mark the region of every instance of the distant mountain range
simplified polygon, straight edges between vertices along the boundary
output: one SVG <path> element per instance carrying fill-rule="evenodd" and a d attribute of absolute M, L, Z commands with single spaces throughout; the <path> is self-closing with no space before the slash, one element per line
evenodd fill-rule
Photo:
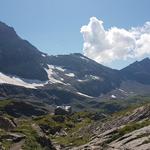
<path fill-rule="evenodd" d="M 146 58 L 139 62 L 138 61 L 132 64 L 121 70 L 115 70 L 102 65 L 88 58 L 81 54 L 77 53 L 72 54 L 68 55 L 64 55 L 50 56 L 40 51 L 35 47 L 27 41 L 20 38 L 16 33 L 14 29 L 1 22 L 0 23 L 0 97 L 11 97 L 15 98 L 20 97 L 24 98 L 41 100 L 51 104 L 68 104 L 77 103 L 78 101 L 83 102 L 84 99 L 93 99 L 110 98 L 115 99 L 124 97 L 134 93 L 135 94 L 139 94 L 139 87 L 142 87 L 143 92 L 149 91 L 150 77 L 150 59 Z"/>

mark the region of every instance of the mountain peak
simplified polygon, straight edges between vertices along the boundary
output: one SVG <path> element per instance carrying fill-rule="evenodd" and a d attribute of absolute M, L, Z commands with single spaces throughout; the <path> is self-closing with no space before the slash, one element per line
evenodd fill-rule
<path fill-rule="evenodd" d="M 150 71 L 149 73 L 150 67 L 150 59 L 147 57 L 142 60 L 140 61 L 137 61 L 122 69 L 121 72 L 123 75 L 124 76 L 127 78 L 125 79 L 134 80 L 141 83 L 146 84 L 150 84 Z"/>
<path fill-rule="evenodd" d="M 12 27 L 10 27 L 4 23 L 2 22 L 0 22 L 0 68 L 1 72 L 7 74 L 12 75 L 16 75 L 20 77 L 29 79 L 46 80 L 48 79 L 46 72 L 43 68 L 42 65 L 42 58 L 43 60 L 42 54 L 40 51 L 27 41 L 20 38 Z"/>
<path fill-rule="evenodd" d="M 0 21 L 0 29 L 2 29 L 2 27 L 5 28 L 7 27 L 8 28 L 10 27 L 4 23 Z"/>
<path fill-rule="evenodd" d="M 148 57 L 145 58 L 139 62 L 147 62 L 145 63 L 150 62 L 150 58 Z"/>
<path fill-rule="evenodd" d="M 6 24 L 2 22 L 0 22 L 0 33 L 3 34 L 9 34 L 9 36 L 12 35 L 17 36 L 17 35 L 13 27 L 11 27 Z"/>
<path fill-rule="evenodd" d="M 79 53 L 72 53 L 72 55 L 81 56 L 85 56 L 83 54 Z"/>

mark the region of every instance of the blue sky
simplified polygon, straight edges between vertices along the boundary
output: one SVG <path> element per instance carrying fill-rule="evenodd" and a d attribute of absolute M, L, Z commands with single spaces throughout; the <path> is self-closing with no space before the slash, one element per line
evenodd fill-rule
<path fill-rule="evenodd" d="M 146 21 L 150 21 L 150 0 L 73 0 L 13 0 L 0 0 L 0 20 L 11 26 L 13 26 L 19 35 L 30 42 L 34 45 L 40 50 L 49 54 L 64 54 L 78 52 L 82 53 L 83 45 L 83 39 L 80 29 L 83 25 L 88 25 L 90 17 L 94 16 L 99 19 L 103 21 L 106 30 L 114 26 L 121 28 L 130 29 L 133 25 L 133 27 L 142 26 Z M 117 66 L 116 62 L 112 62 L 110 66 L 112 67 L 119 68 L 125 65 L 131 61 L 126 60 L 126 64 L 124 61 Z"/>

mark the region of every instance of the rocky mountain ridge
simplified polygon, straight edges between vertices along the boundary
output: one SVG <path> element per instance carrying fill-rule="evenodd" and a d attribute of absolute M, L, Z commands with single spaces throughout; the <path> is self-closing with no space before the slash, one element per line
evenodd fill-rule
<path fill-rule="evenodd" d="M 45 53 L 41 52 L 27 41 L 20 38 L 16 33 L 14 29 L 1 22 L 0 25 L 0 72 L 1 70 L 0 77 L 0 84 L 11 84 L 17 86 L 22 86 L 26 88 L 40 88 L 47 87 L 53 85 L 58 85 L 63 88 L 83 94 L 96 97 L 106 93 L 120 86 L 122 80 L 132 80 L 133 78 L 137 79 L 136 81 L 144 84 L 148 84 L 149 79 L 148 68 L 145 69 L 142 74 L 139 73 L 142 67 L 149 66 L 150 61 L 148 58 L 140 62 L 137 62 L 130 66 L 125 68 L 120 71 L 109 68 L 97 63 L 94 61 L 86 57 L 81 54 L 76 53 L 76 54 L 65 55 L 49 56 Z M 134 72 L 134 68 L 138 69 L 139 71 Z M 135 66 L 138 65 L 139 69 Z"/>

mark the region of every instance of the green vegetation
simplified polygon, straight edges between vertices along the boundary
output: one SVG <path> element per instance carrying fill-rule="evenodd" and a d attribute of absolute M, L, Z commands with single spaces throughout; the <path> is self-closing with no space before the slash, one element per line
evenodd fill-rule
<path fill-rule="evenodd" d="M 146 144 L 150 143 L 150 138 L 146 140 L 141 144 Z"/>
<path fill-rule="evenodd" d="M 26 150 L 31 150 L 35 149 L 38 150 L 42 150 L 42 149 L 41 145 L 36 141 L 38 140 L 36 140 L 38 136 L 37 132 L 33 129 L 31 125 L 32 121 L 28 120 L 23 120 L 19 122 L 18 127 L 12 132 L 18 132 L 24 134 L 26 136 L 24 146 L 23 144 L 23 149 Z"/>
<path fill-rule="evenodd" d="M 0 141 L 3 147 L 5 147 L 6 150 L 8 150 L 10 147 L 12 143 L 11 141 L 2 140 Z M 5 130 L 1 129 L 0 130 L 0 137 L 5 136 L 7 134 Z"/>
<path fill-rule="evenodd" d="M 141 122 L 136 122 L 130 123 L 124 127 L 118 130 L 119 134 L 120 135 L 124 135 L 133 131 L 144 127 L 150 125 L 150 120 L 148 119 L 149 120 L 145 120 Z"/>
<path fill-rule="evenodd" d="M 101 100 L 97 99 L 93 101 L 94 100 L 89 100 L 85 102 L 85 101 L 78 103 L 77 101 L 74 105 L 73 103 L 73 108 L 75 108 L 75 110 L 79 111 L 84 110 L 88 110 L 94 112 L 99 112 L 107 114 L 109 114 L 109 115 L 113 113 L 120 112 L 120 111 L 122 112 L 123 110 L 127 110 L 129 107 L 134 109 L 134 108 L 147 103 L 150 103 L 150 96 L 142 96 L 139 95 L 135 96 L 131 96 L 127 98 L 123 99 L 105 99 Z"/>
<path fill-rule="evenodd" d="M 13 101 L 8 99 L 6 100 L 0 100 L 0 111 L 3 111 L 5 107 L 6 106 L 12 102 Z"/>
<path fill-rule="evenodd" d="M 10 141 L 5 141 L 7 140 L 3 141 L 5 140 L 2 141 L 2 146 L 5 147 L 6 150 L 9 150 L 11 146 L 13 143 Z"/>
<path fill-rule="evenodd" d="M 135 130 L 137 130 L 146 126 L 150 125 L 150 120 L 148 119 L 149 120 L 145 120 L 141 122 L 136 122 L 130 123 L 125 126 L 124 127 L 119 129 L 113 133 L 110 137 L 110 139 L 106 141 L 106 143 L 110 143 L 115 140 L 125 135 L 126 134 L 127 134 Z"/>
<path fill-rule="evenodd" d="M 134 140 L 144 137 L 148 137 L 150 134 L 150 133 L 146 133 L 138 135 L 135 137 L 130 139 L 123 143 L 125 144 L 133 140 Z M 145 144 L 147 143 L 143 143 L 145 142 L 145 140 L 142 144 Z M 148 141 L 147 139 L 146 141 Z M 120 140 L 120 139 L 119 138 L 119 140 Z M 150 141 L 149 140 L 149 142 L 150 142 Z"/>
<path fill-rule="evenodd" d="M 7 135 L 7 133 L 11 132 L 13 133 L 26 135 L 25 136 L 24 142 L 21 149 L 28 150 L 42 150 L 47 149 L 39 141 L 40 135 L 36 128 L 35 129 L 33 125 L 39 126 L 40 132 L 53 142 L 64 147 L 70 147 L 77 146 L 85 144 L 90 141 L 93 134 L 91 128 L 97 128 L 95 121 L 98 121 L 99 128 L 102 123 L 108 122 L 108 124 L 112 120 L 123 117 L 123 116 L 132 114 L 136 107 L 145 105 L 149 102 L 150 98 L 148 97 L 134 97 L 133 99 L 129 98 L 128 102 L 124 102 L 124 104 L 122 100 L 117 100 L 109 101 L 111 100 L 103 101 L 99 102 L 101 108 L 98 112 L 94 111 L 90 112 L 90 111 L 75 112 L 69 115 L 62 115 L 46 114 L 38 116 L 33 117 L 29 116 L 14 117 L 10 112 L 9 116 L 5 111 L 5 107 L 12 104 L 12 100 L 6 100 L 0 101 L 0 111 L 2 112 L 2 116 L 6 117 L 17 122 L 17 126 L 15 129 L 11 129 L 11 131 L 7 131 L 0 129 L 0 137 Z M 110 135 L 110 137 L 107 141 L 103 143 L 103 147 L 104 146 L 113 141 L 117 139 L 121 139 L 126 134 L 146 126 L 150 125 L 150 120 L 145 120 L 141 122 L 133 122 L 128 124 L 122 128 L 119 129 Z M 12 146 L 13 142 L 5 140 L 0 140 L 2 146 L 7 150 Z M 111 115 L 106 115 L 107 117 L 106 119 L 105 114 L 109 114 L 112 112 L 116 112 Z M 145 135 L 141 135 L 134 138 L 139 138 Z M 122 111 L 118 111 L 127 107 L 127 109 Z M 94 102 L 92 105 L 97 105 Z M 137 103 L 135 106 L 135 101 Z M 101 113 L 103 111 L 104 115 Z M 144 142 L 149 142 L 148 140 Z M 131 106 L 129 107 L 129 103 Z M 19 107 L 14 107 L 17 108 Z M 15 111 L 18 112 L 20 111 Z"/>
<path fill-rule="evenodd" d="M 85 112 L 78 112 L 68 116 L 53 115 L 49 115 L 41 117 L 36 118 L 34 119 L 37 124 L 43 129 L 43 131 L 47 133 L 53 141 L 59 144 L 66 146 L 71 145 L 71 146 L 76 145 L 76 146 L 79 145 L 84 144 L 88 142 L 90 137 L 90 133 L 84 132 L 84 128 L 91 124 L 93 122 L 93 118 L 92 118 L 95 113 L 92 113 L 84 111 Z M 60 135 L 56 135 L 57 132 L 60 132 Z"/>
<path fill-rule="evenodd" d="M 85 111 L 81 112 L 76 112 L 70 115 L 57 115 L 49 114 L 32 118 L 23 116 L 25 117 L 16 118 L 12 116 L 7 114 L 7 112 L 5 112 L 5 107 L 6 107 L 14 102 L 11 100 L 3 100 L 1 101 L 0 102 L 0 111 L 3 112 L 3 116 L 10 118 L 13 120 L 14 118 L 17 122 L 17 126 L 15 129 L 11 129 L 10 133 L 11 132 L 13 133 L 25 135 L 24 143 L 22 147 L 24 149 L 30 150 L 34 149 L 39 150 L 43 150 L 44 148 L 39 142 L 39 135 L 36 130 L 36 129 L 33 128 L 33 124 L 35 124 L 40 127 L 41 131 L 46 135 L 54 142 L 65 146 L 70 145 L 80 145 L 88 142 L 91 136 L 90 132 L 86 132 L 85 128 L 89 125 L 94 122 L 95 116 L 99 114 L 94 112 L 93 113 Z M 7 141 L 4 139 L 5 140 L 1 140 L 2 146 L 6 148 L 6 150 L 10 148 L 14 143 Z M 2 130 L 0 130 L 0 137 L 7 135 L 8 131 Z"/>

